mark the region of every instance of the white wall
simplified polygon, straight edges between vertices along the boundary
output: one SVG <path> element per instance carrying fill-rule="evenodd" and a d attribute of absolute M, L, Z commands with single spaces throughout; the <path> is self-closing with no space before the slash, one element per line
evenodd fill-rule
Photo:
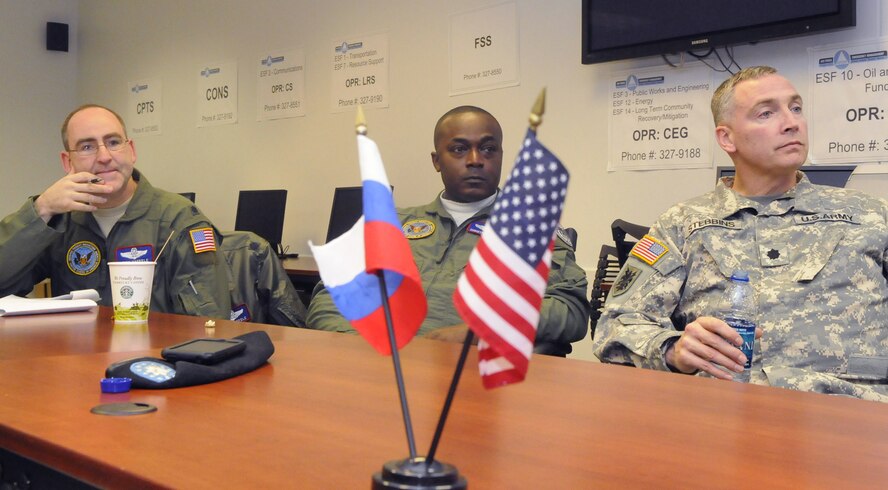
<path fill-rule="evenodd" d="M 69 53 L 49 51 L 45 48 L 46 21 L 68 23 L 72 33 L 76 31 L 78 2 L 66 0 L 0 0 L 0 217 L 17 210 L 27 196 L 37 194 L 63 175 L 59 154 L 62 148 L 59 131 L 62 120 L 77 102 L 77 45 L 74 36 L 70 36 Z"/>
<path fill-rule="evenodd" d="M 506 167 L 510 166 L 534 99 L 542 86 L 547 86 L 547 110 L 540 137 L 565 163 L 573 175 L 563 222 L 579 231 L 578 262 L 588 268 L 594 267 L 599 245 L 610 240 L 609 223 L 617 217 L 648 224 L 670 205 L 713 188 L 714 169 L 607 173 L 608 74 L 632 68 L 664 65 L 659 57 L 587 66 L 580 63 L 580 0 L 517 0 L 520 26 L 520 86 L 453 97 L 448 96 L 449 15 L 497 4 L 502 0 L 334 0 L 322 1 L 300 0 L 108 0 L 50 1 L 0 0 L 4 12 L 0 32 L 4 82 L 0 87 L 4 176 L 10 164 L 26 168 L 24 175 L 13 182 L 3 179 L 0 212 L 12 212 L 27 195 L 37 193 L 57 176 L 57 127 L 65 113 L 76 104 L 90 102 L 106 104 L 125 114 L 128 81 L 159 77 L 163 84 L 163 134 L 137 137 L 138 165 L 156 185 L 175 192 L 196 191 L 198 205 L 221 229 L 233 229 L 237 193 L 239 189 L 286 188 L 289 192 L 284 243 L 300 253 L 307 252 L 307 240 L 324 240 L 333 187 L 359 184 L 352 113 L 330 114 L 330 50 L 335 43 L 364 34 L 388 32 L 391 88 L 390 108 L 366 111 L 371 135 L 379 144 L 399 206 L 429 202 L 442 187 L 430 164 L 433 126 L 438 116 L 455 105 L 473 104 L 485 107 L 501 120 L 505 133 Z M 807 92 L 807 48 L 849 40 L 878 38 L 885 30 L 887 13 L 877 0 L 858 0 L 858 25 L 855 29 L 736 47 L 735 54 L 740 65 L 772 64 L 793 80 L 804 96 Z M 256 123 L 256 90 L 253 63 L 268 51 L 302 46 L 306 54 L 306 117 Z M 204 64 L 231 59 L 239 63 L 239 121 L 237 125 L 195 128 L 195 69 Z M 42 51 L 42 11 L 62 8 L 72 24 L 72 53 L 64 55 Z M 31 46 L 25 53 L 11 47 L 9 29 L 13 29 Z M 18 89 L 5 88 L 10 64 L 29 73 L 15 73 Z M 715 164 L 728 166 L 731 162 L 719 152 Z M 79 22 L 70 10 L 79 3 Z M 77 86 L 76 98 L 66 95 Z"/>

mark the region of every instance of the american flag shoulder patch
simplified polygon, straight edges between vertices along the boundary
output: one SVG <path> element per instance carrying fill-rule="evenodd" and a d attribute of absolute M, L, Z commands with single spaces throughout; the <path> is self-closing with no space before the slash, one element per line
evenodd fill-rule
<path fill-rule="evenodd" d="M 211 251 L 216 251 L 216 247 L 213 230 L 210 226 L 205 228 L 199 228 L 190 230 L 189 235 L 192 242 L 195 253 L 201 253 Z"/>
<path fill-rule="evenodd" d="M 649 265 L 653 265 L 668 252 L 668 247 L 664 244 L 649 235 L 645 235 L 642 239 L 638 241 L 631 251 L 630 254 L 640 259 Z"/>

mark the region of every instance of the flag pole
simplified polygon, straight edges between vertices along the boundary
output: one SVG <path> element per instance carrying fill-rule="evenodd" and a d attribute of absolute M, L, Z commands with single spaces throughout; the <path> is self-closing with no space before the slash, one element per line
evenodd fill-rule
<path fill-rule="evenodd" d="M 384 275 L 384 271 L 380 270 L 376 272 L 380 288 L 381 300 L 391 349 L 391 353 L 400 400 L 402 414 L 409 450 L 410 460 L 415 460 L 417 456 L 415 441 L 401 366 L 391 314 Z M 367 126 L 362 107 L 358 105 L 356 119 L 356 133 L 363 136 L 367 135 Z"/>
<path fill-rule="evenodd" d="M 434 460 L 435 453 L 448 415 L 467 356 L 468 350 L 474 339 L 474 335 L 472 330 L 468 329 L 452 380 L 444 405 L 442 409 L 433 439 L 426 459 L 431 464 Z M 536 133 L 538 127 L 542 122 L 542 117 L 545 110 L 545 96 L 546 90 L 544 86 L 536 100 L 531 110 L 529 118 L 530 129 Z"/>
<path fill-rule="evenodd" d="M 430 465 L 433 462 L 439 441 L 442 434 L 451 405 L 462 373 L 469 349 L 472 344 L 474 338 L 474 334 L 472 330 L 468 328 L 461 351 L 442 411 L 426 458 Z"/>

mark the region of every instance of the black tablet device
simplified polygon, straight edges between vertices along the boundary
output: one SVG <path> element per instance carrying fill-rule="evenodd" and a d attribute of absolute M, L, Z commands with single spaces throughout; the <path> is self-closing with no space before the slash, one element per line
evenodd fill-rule
<path fill-rule="evenodd" d="M 203 338 L 201 339 L 195 339 L 165 348 L 161 352 L 161 356 L 166 360 L 170 362 L 185 361 L 206 364 L 214 364 L 238 354 L 246 348 L 246 344 L 242 340 L 232 339 Z"/>

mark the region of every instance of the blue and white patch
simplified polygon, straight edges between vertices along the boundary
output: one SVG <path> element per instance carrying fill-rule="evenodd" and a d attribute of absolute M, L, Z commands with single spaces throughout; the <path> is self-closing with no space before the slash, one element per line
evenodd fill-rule
<path fill-rule="evenodd" d="M 230 320 L 240 322 L 250 322 L 252 318 L 248 307 L 244 304 L 233 307 L 230 313 Z"/>
<path fill-rule="evenodd" d="M 115 252 L 116 261 L 122 262 L 135 261 L 143 261 L 148 262 L 153 261 L 154 255 L 153 251 L 154 249 L 153 245 L 136 245 L 134 246 L 119 247 Z"/>
<path fill-rule="evenodd" d="M 486 221 L 477 221 L 470 223 L 466 232 L 478 235 L 482 234 L 486 225 Z"/>
<path fill-rule="evenodd" d="M 87 241 L 78 241 L 68 249 L 66 261 L 70 271 L 78 275 L 83 276 L 89 275 L 96 270 L 101 262 L 101 254 L 98 248 L 94 243 Z"/>
<path fill-rule="evenodd" d="M 130 366 L 130 370 L 133 374 L 156 383 L 162 383 L 174 378 L 176 374 L 175 369 L 163 363 L 155 361 L 140 361 L 134 363 Z"/>

